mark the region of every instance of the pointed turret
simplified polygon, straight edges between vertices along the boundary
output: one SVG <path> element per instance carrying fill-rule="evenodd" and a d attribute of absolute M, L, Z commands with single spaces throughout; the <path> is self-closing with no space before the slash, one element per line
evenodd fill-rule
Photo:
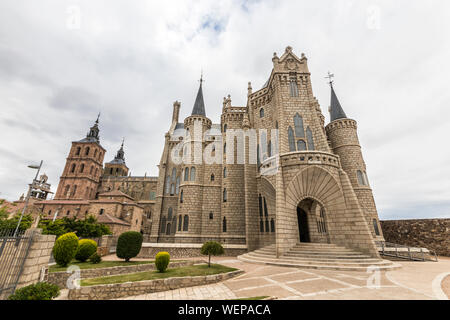
<path fill-rule="evenodd" d="M 124 150 L 123 148 L 124 144 L 124 138 L 123 138 L 121 146 L 119 150 L 118 150 L 116 155 L 114 159 L 110 162 L 108 163 L 123 164 L 125 165 Z"/>
<path fill-rule="evenodd" d="M 81 142 L 95 142 L 99 143 L 100 136 L 99 135 L 99 128 L 98 126 L 99 122 L 100 112 L 94 124 L 90 129 L 90 130 L 87 134 L 86 138 L 85 138 L 79 141 Z"/>
<path fill-rule="evenodd" d="M 347 118 L 347 117 L 344 111 L 341 106 L 339 101 L 334 90 L 332 82 L 330 82 L 331 92 L 331 97 L 330 110 L 329 108 L 330 114 L 330 121 L 333 121 L 338 119 Z"/>
<path fill-rule="evenodd" d="M 193 108 L 191 116 L 192 115 L 199 115 L 204 116 L 206 117 L 204 101 L 203 96 L 202 88 L 202 84 L 203 80 L 201 75 L 200 82 L 200 84 L 196 99 Z"/>
<path fill-rule="evenodd" d="M 123 138 L 121 146 L 113 160 L 105 164 L 104 175 L 105 176 L 127 176 L 129 170 L 125 162 L 124 151 L 123 146 L 124 148 L 124 140 Z"/>

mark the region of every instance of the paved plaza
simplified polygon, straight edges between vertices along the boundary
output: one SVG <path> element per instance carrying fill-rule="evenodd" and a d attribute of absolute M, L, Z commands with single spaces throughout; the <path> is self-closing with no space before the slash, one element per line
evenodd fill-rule
<path fill-rule="evenodd" d="M 280 300 L 319 300 L 323 299 L 330 300 L 350 299 L 373 300 L 387 299 L 392 300 L 424 300 L 448 298 L 450 294 L 450 258 L 441 257 L 439 262 L 400 262 L 403 268 L 391 271 L 379 273 L 379 277 L 372 271 L 367 273 L 350 271 L 345 272 L 329 270 L 302 269 L 252 264 L 242 262 L 233 257 L 214 258 L 214 262 L 244 270 L 245 273 L 235 278 L 216 284 L 167 291 L 123 298 L 137 300 L 172 300 L 233 299 L 263 296 L 268 296 Z"/>

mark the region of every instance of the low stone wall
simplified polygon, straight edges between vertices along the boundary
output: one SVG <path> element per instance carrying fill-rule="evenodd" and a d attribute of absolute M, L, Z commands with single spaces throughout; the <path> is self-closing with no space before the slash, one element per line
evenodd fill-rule
<path fill-rule="evenodd" d="M 165 251 L 169 253 L 172 259 L 173 258 L 205 257 L 201 255 L 200 250 L 203 244 L 171 243 L 143 243 L 141 250 L 137 258 L 154 258 L 158 252 Z M 248 252 L 246 245 L 242 245 L 224 244 L 224 256 L 237 256 Z"/>
<path fill-rule="evenodd" d="M 104 268 L 86 269 L 80 270 L 80 275 L 81 279 L 95 278 L 100 277 L 108 276 L 141 272 L 157 270 L 154 263 L 147 263 L 149 264 L 144 264 L 128 266 L 120 266 Z M 73 272 L 60 271 L 62 272 L 52 272 L 48 274 L 48 282 L 52 283 L 62 288 L 67 288 L 67 281 L 70 276 L 73 275 Z M 192 265 L 196 263 L 201 263 L 205 261 L 199 260 L 197 261 L 182 261 L 178 262 L 176 261 L 168 263 L 170 268 L 174 268 Z"/>
<path fill-rule="evenodd" d="M 117 284 L 98 285 L 94 286 L 82 287 L 79 289 L 72 289 L 68 291 L 68 300 L 101 300 L 114 299 L 123 297 L 150 293 L 171 290 L 185 287 L 189 287 L 210 284 L 226 280 L 243 273 L 242 269 L 222 274 L 203 276 L 185 277 L 181 277 L 132 282 Z"/>
<path fill-rule="evenodd" d="M 394 243 L 416 247 L 423 247 L 435 251 L 437 255 L 446 256 L 450 256 L 450 219 L 412 219 L 408 220 L 390 220 L 380 221 L 385 241 Z"/>

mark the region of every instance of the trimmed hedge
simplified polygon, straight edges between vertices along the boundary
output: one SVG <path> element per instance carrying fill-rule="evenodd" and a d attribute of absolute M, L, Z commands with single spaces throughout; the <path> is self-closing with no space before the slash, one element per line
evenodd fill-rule
<path fill-rule="evenodd" d="M 77 251 L 75 255 L 75 259 L 81 262 L 84 262 L 95 253 L 96 253 L 97 249 L 97 244 L 94 240 L 88 239 L 83 239 L 79 241 L 79 246 Z"/>
<path fill-rule="evenodd" d="M 102 260 L 101 256 L 96 252 L 90 257 L 90 262 L 94 264 L 97 264 L 101 262 Z"/>
<path fill-rule="evenodd" d="M 78 248 L 78 237 L 72 231 L 71 233 L 67 233 L 60 236 L 56 241 L 53 248 L 53 255 L 55 260 L 57 264 L 65 268 L 72 260 L 74 258 Z"/>
<path fill-rule="evenodd" d="M 160 272 L 164 272 L 167 268 L 170 261 L 170 254 L 167 252 L 158 252 L 158 253 L 155 257 L 155 263 L 156 267 Z"/>
<path fill-rule="evenodd" d="M 8 297 L 8 300 L 51 300 L 59 295 L 60 291 L 59 286 L 45 282 L 38 282 L 40 283 L 33 284 L 16 290 L 14 294 Z"/>
<path fill-rule="evenodd" d="M 141 233 L 133 231 L 129 231 L 121 234 L 118 239 L 117 243 L 116 252 L 117 257 L 124 259 L 128 262 L 132 258 L 137 256 L 140 252 L 143 240 L 143 237 Z"/>

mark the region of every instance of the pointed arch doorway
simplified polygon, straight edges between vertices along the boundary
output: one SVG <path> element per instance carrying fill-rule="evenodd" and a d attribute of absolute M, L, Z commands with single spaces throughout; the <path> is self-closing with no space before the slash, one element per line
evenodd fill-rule
<path fill-rule="evenodd" d="M 299 206 L 297 206 L 297 216 L 300 242 L 310 242 L 310 235 L 308 225 L 308 219 L 306 211 L 304 210 Z"/>

